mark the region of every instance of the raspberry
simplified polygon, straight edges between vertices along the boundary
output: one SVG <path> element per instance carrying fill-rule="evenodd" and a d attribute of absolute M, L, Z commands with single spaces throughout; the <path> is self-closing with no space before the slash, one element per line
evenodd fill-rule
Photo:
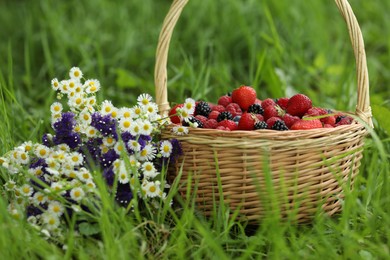
<path fill-rule="evenodd" d="M 256 130 L 263 129 L 267 129 L 268 127 L 267 123 L 263 121 L 259 121 L 254 124 L 254 129 Z"/>
<path fill-rule="evenodd" d="M 183 122 L 183 126 L 190 126 L 190 122 L 191 123 L 195 125 L 196 123 L 198 129 L 199 128 L 203 128 L 203 123 L 201 121 L 194 117 L 190 117 L 189 119 L 188 117 L 188 120 Z"/>
<path fill-rule="evenodd" d="M 238 128 L 236 123 L 234 121 L 230 120 L 223 120 L 219 122 L 218 125 L 219 126 L 223 126 L 231 130 L 232 131 L 237 130 L 237 128 Z"/>
<path fill-rule="evenodd" d="M 230 129 L 226 127 L 222 126 L 219 126 L 215 129 L 219 130 L 230 131 Z"/>
<path fill-rule="evenodd" d="M 288 130 L 288 128 L 285 123 L 285 122 L 281 120 L 277 120 L 273 125 L 272 128 L 273 130 L 284 131 Z"/>
<path fill-rule="evenodd" d="M 283 120 L 279 117 L 272 117 L 270 118 L 266 121 L 266 122 L 268 126 L 269 129 L 272 129 L 273 126 L 276 121 L 278 121 Z"/>
<path fill-rule="evenodd" d="M 263 115 L 264 111 L 264 110 L 260 104 L 254 103 L 256 104 L 252 104 L 251 107 L 250 105 L 247 112 L 256 114 L 260 114 Z"/>
<path fill-rule="evenodd" d="M 232 103 L 232 97 L 225 95 L 226 96 L 221 96 L 218 101 L 218 105 L 221 105 L 225 107 L 229 104 Z"/>
<path fill-rule="evenodd" d="M 233 117 L 242 115 L 242 111 L 240 107 L 237 103 L 230 103 L 230 104 L 226 106 L 226 111 L 231 113 Z"/>
<path fill-rule="evenodd" d="M 210 112 L 210 113 L 208 117 L 209 119 L 213 119 L 217 120 L 218 117 L 220 113 L 219 111 L 214 111 Z"/>
<path fill-rule="evenodd" d="M 208 119 L 208 118 L 202 115 L 197 115 L 196 114 L 195 118 L 202 122 L 203 125 Z"/>
<path fill-rule="evenodd" d="M 269 106 L 271 105 L 275 106 L 276 104 L 274 100 L 270 98 L 266 98 L 268 99 L 263 100 L 261 104 L 263 108 L 264 109 Z"/>
<path fill-rule="evenodd" d="M 215 105 L 212 107 L 212 111 L 224 112 L 225 111 L 225 107 L 222 105 Z"/>
<path fill-rule="evenodd" d="M 195 109 L 195 114 L 198 115 L 202 115 L 206 117 L 210 114 L 211 110 L 211 109 L 208 103 L 204 101 L 200 101 L 200 102 L 196 104 Z"/>
<path fill-rule="evenodd" d="M 296 116 L 293 116 L 287 113 L 282 117 L 282 118 L 288 128 L 290 128 L 296 121 L 300 120 L 300 118 Z"/>
<path fill-rule="evenodd" d="M 320 120 L 322 123 L 332 125 L 330 126 L 335 126 L 336 122 L 336 117 L 332 115 L 331 116 L 323 118 L 320 119 Z"/>
<path fill-rule="evenodd" d="M 217 128 L 218 124 L 218 122 L 214 119 L 208 119 L 205 123 L 204 121 L 203 128 L 211 129 L 213 129 Z"/>
<path fill-rule="evenodd" d="M 233 118 L 232 114 L 229 112 L 226 111 L 222 112 L 218 115 L 217 120 L 219 122 L 223 120 L 232 120 Z"/>

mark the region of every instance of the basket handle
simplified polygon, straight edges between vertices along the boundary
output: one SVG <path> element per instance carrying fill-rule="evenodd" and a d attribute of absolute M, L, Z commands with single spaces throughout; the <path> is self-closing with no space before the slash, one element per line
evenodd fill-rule
<path fill-rule="evenodd" d="M 334 0 L 343 17 L 347 25 L 353 49 L 356 62 L 357 86 L 357 102 L 355 114 L 370 126 L 373 127 L 372 120 L 372 115 L 369 97 L 369 81 L 366 57 L 363 38 L 360 27 L 351 7 L 347 0 Z M 156 54 L 155 75 L 155 83 L 156 103 L 158 104 L 160 113 L 164 116 L 166 116 L 170 108 L 167 95 L 167 65 L 169 46 L 173 31 L 176 24 L 184 7 L 188 2 L 188 0 L 174 0 L 164 20 L 162 28 L 159 37 Z"/>

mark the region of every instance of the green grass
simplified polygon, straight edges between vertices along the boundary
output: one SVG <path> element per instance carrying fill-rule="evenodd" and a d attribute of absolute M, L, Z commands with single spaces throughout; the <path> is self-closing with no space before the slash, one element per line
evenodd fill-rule
<path fill-rule="evenodd" d="M 390 170 L 389 115 L 390 55 L 390 22 L 385 11 L 390 9 L 390 1 L 350 0 L 361 25 L 365 41 L 370 75 L 371 99 L 375 121 L 375 131 L 367 138 L 359 176 L 354 190 L 346 196 L 344 212 L 335 218 L 318 217 L 309 225 L 298 225 L 283 223 L 269 216 L 257 227 L 231 222 L 223 212 L 211 219 L 204 219 L 193 209 L 192 201 L 149 219 L 133 219 L 106 201 L 97 217 L 101 236 L 81 237 L 71 231 L 67 235 L 68 251 L 48 242 L 23 222 L 14 222 L 7 214 L 5 198 L 0 199 L 0 255 L 2 259 L 67 258 L 136 259 L 140 258 L 249 259 L 386 259 L 390 253 Z M 169 99 L 172 103 L 181 102 L 187 97 L 215 101 L 221 95 L 242 84 L 254 85 L 261 98 L 288 96 L 297 91 L 309 95 L 318 106 L 353 111 L 356 103 L 355 65 L 346 27 L 333 1 L 254 1 L 215 0 L 211 1 L 191 1 L 183 12 L 173 36 L 168 66 L 169 82 Z M 92 1 L 43 1 L 1 1 L 0 9 L 0 154 L 3 154 L 25 140 L 39 141 L 40 136 L 50 129 L 49 106 L 56 99 L 50 88 L 50 80 L 55 77 L 63 78 L 71 66 L 79 66 L 88 78 L 98 78 L 103 86 L 99 99 L 111 99 L 116 106 L 130 106 L 142 92 L 154 93 L 154 56 L 160 27 L 171 2 L 167 0 L 121 1 L 96 0 Z"/>

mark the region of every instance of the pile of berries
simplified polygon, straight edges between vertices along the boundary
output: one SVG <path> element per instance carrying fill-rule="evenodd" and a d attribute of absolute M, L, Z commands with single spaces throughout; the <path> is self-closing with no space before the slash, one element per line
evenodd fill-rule
<path fill-rule="evenodd" d="M 258 99 L 256 92 L 251 86 L 241 86 L 230 93 L 220 97 L 217 104 L 201 101 L 195 102 L 195 108 L 192 113 L 184 115 L 180 112 L 186 109 L 186 103 L 177 105 L 171 109 L 169 113 L 172 123 L 186 125 L 194 124 L 199 128 L 217 129 L 230 131 L 239 130 L 248 130 L 271 129 L 280 131 L 291 130 L 305 130 L 319 128 L 332 128 L 341 125 L 351 124 L 353 121 L 352 117 L 331 110 L 313 106 L 310 98 L 302 94 L 297 94 L 289 98 L 285 97 L 274 99 L 269 98 L 262 100 Z"/>

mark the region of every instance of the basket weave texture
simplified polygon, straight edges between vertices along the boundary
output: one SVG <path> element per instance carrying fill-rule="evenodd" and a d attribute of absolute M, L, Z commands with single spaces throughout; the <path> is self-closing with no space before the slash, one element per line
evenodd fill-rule
<path fill-rule="evenodd" d="M 334 0 L 347 25 L 356 61 L 357 85 L 357 102 L 355 114 L 360 119 L 350 125 L 328 128 L 307 130 L 277 131 L 272 130 L 238 131 L 229 132 L 220 130 L 191 128 L 188 135 L 180 136 L 172 134 L 170 125 L 163 133 L 162 138 L 177 138 L 181 143 L 184 154 L 171 169 L 170 174 L 171 179 L 180 176 L 181 192 L 184 196 L 188 191 L 195 196 L 196 206 L 208 217 L 215 209 L 216 203 L 221 197 L 234 213 L 238 209 L 240 218 L 256 223 L 273 207 L 269 205 L 276 203 L 281 217 L 292 216 L 298 222 L 306 222 L 313 218 L 319 208 L 330 216 L 342 209 L 341 202 L 346 189 L 351 189 L 358 173 L 363 149 L 364 138 L 367 133 L 366 127 L 372 127 L 367 65 L 362 34 L 355 16 L 347 0 Z M 155 73 L 156 101 L 162 114 L 166 116 L 169 109 L 167 94 L 167 63 L 170 40 L 177 21 L 188 0 L 174 0 L 162 26 L 157 49 Z"/>

